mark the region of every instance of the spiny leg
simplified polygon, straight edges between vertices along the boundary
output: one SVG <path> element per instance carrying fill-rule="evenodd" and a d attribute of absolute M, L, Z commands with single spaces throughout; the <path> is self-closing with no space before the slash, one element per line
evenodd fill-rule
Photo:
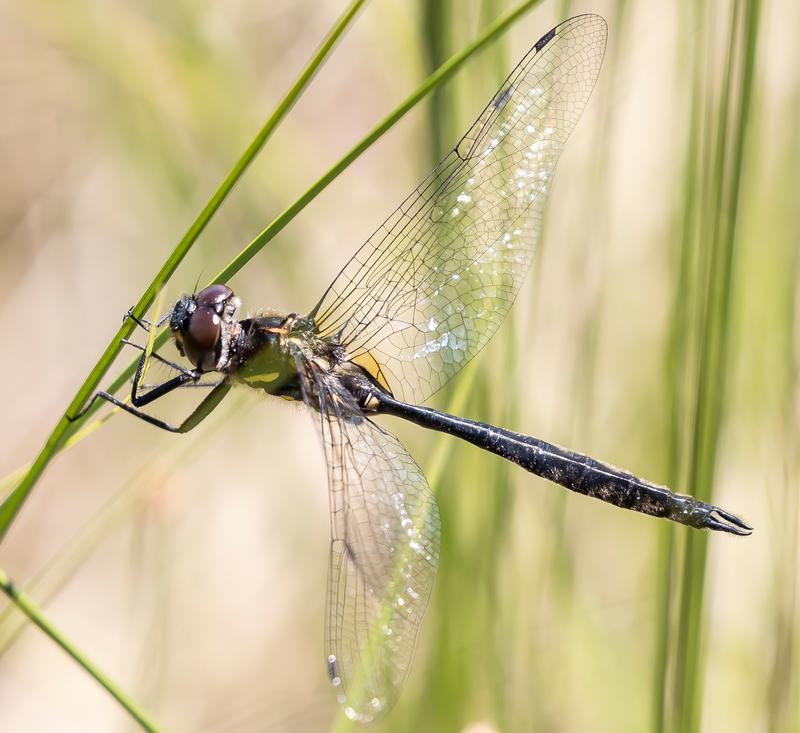
<path fill-rule="evenodd" d="M 142 351 L 132 383 L 130 404 L 105 391 L 97 391 L 82 410 L 76 415 L 66 417 L 71 422 L 78 420 L 90 409 L 99 398 L 150 424 L 173 433 L 185 433 L 192 429 L 204 419 L 215 408 L 230 389 L 230 383 L 224 378 L 214 385 L 202 385 L 213 387 L 212 391 L 184 421 L 178 425 L 174 425 L 149 414 L 140 409 L 178 388 L 196 385 L 202 376 L 202 372 L 185 368 L 151 353 L 149 356 L 177 369 L 180 373 L 175 377 L 155 386 L 144 394 L 139 393 L 140 384 L 148 356 L 148 352 L 137 344 L 131 344 Z"/>
<path fill-rule="evenodd" d="M 151 352 L 149 357 L 183 374 L 194 374 L 195 372 L 182 365 L 164 358 L 157 353 Z M 212 382 L 189 381 L 182 385 L 185 388 L 212 388 L 218 386 L 225 378 Z M 128 339 L 122 339 L 122 342 L 145 353 L 147 348 Z M 151 390 L 161 385 L 140 384 L 138 388 Z"/>
<path fill-rule="evenodd" d="M 129 319 L 133 320 L 138 326 L 147 332 L 149 332 L 153 324 L 150 320 L 136 317 L 133 313 L 134 307 L 132 306 L 126 313 L 123 319 L 123 323 Z M 161 326 L 172 316 L 172 310 L 170 310 L 155 323 L 156 328 Z"/>
<path fill-rule="evenodd" d="M 149 414 L 105 391 L 98 391 L 84 408 L 77 416 L 66 416 L 71 422 L 79 419 L 92 405 L 98 398 L 110 403 L 130 414 L 154 426 L 172 433 L 185 433 L 190 431 L 206 418 L 217 406 L 231 388 L 231 383 L 226 379 L 222 379 L 192 412 L 189 416 L 178 425 L 174 425 Z M 187 386 L 184 380 L 184 374 L 160 385 L 161 390 L 158 396 L 162 396 L 170 391 L 182 386 Z M 155 390 L 143 395 L 140 399 L 149 397 Z M 150 399 L 145 404 L 154 400 Z"/>
<path fill-rule="evenodd" d="M 154 352 L 150 352 L 150 357 L 165 365 L 170 367 L 179 372 L 184 373 L 189 373 L 194 371 L 184 366 L 166 359 Z M 128 339 L 124 338 L 120 340 L 123 343 L 146 353 L 147 348 Z"/>
<path fill-rule="evenodd" d="M 153 416 L 133 406 L 118 399 L 114 396 L 105 392 L 97 392 L 94 398 L 101 398 L 111 403 L 130 414 L 154 426 L 172 433 L 186 433 L 192 430 L 201 422 L 215 409 L 231 388 L 231 382 L 224 380 L 215 386 L 212 390 L 190 414 L 179 425 L 174 425 Z"/>
<path fill-rule="evenodd" d="M 67 415 L 67 419 L 71 422 L 77 421 L 87 413 L 91 408 L 98 398 L 109 402 L 146 421 L 161 427 L 160 423 L 167 424 L 136 409 L 144 406 L 167 394 L 177 388 L 183 386 L 192 381 L 196 381 L 200 379 L 202 373 L 189 370 L 184 370 L 174 378 L 168 380 L 143 394 L 139 394 L 138 390 L 147 359 L 148 353 L 144 350 L 138 362 L 132 382 L 130 404 L 124 402 L 108 392 L 102 391 L 96 392 L 80 412 L 75 415 Z"/>

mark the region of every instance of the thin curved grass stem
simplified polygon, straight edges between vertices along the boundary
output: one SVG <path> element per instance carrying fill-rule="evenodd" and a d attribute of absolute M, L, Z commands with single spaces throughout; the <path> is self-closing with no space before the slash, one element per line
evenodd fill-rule
<path fill-rule="evenodd" d="M 71 642 L 59 631 L 26 594 L 16 588 L 5 572 L 0 568 L 0 588 L 17 607 L 40 629 L 68 654 L 116 700 L 142 728 L 149 733 L 162 733 L 163 729 L 134 701 L 118 686 L 114 683 L 96 666 Z"/>
<path fill-rule="evenodd" d="M 477 38 L 445 62 L 393 111 L 288 208 L 269 225 L 210 282 L 226 282 L 248 262 L 342 172 L 430 92 L 453 75 L 468 59 L 502 34 L 520 17 L 538 4 L 541 0 L 526 0 L 485 28 Z M 354 2 L 318 52 L 298 81 L 251 145 L 195 223 L 162 268 L 159 274 L 134 308 L 133 315 L 141 319 L 158 290 L 166 281 L 259 150 L 277 123 L 296 100 L 286 101 L 295 90 L 298 96 L 301 91 L 300 80 L 307 84 L 313 74 L 308 68 L 317 68 L 332 45 L 361 2 Z M 0 506 L 0 542 L 49 462 L 80 423 L 69 423 L 65 414 L 75 414 L 90 397 L 121 349 L 121 339 L 129 337 L 135 325 L 129 318 L 118 332 L 56 426 L 29 470 L 18 486 Z M 107 391 L 114 393 L 130 378 L 135 368 L 133 361 L 111 384 Z M 154 338 L 153 350 L 157 350 L 169 337 L 168 331 L 163 331 Z M 176 254 L 186 240 L 189 244 L 176 261 Z M 96 411 L 96 407 L 85 412 L 86 419 Z M 265 136 L 264 130 L 275 120 Z"/>
<path fill-rule="evenodd" d="M 297 79 L 172 252 L 132 310 L 134 318 L 142 318 L 158 292 L 169 279 L 277 127 L 296 102 L 366 0 L 353 0 L 334 26 Z M 66 439 L 75 432 L 80 423 L 71 423 L 65 415 L 75 415 L 92 395 L 122 349 L 122 339 L 131 336 L 136 322 L 131 318 L 125 320 L 80 388 L 48 438 L 39 454 L 17 487 L 0 505 L 0 543 L 49 462 L 63 446 Z M 117 390 L 133 370 L 128 368 L 124 377 L 114 381 Z M 164 341 L 162 332 L 162 339 L 154 344 L 154 349 Z"/>
<path fill-rule="evenodd" d="M 227 282 L 314 199 L 323 190 L 363 153 L 434 89 L 448 79 L 473 55 L 497 38 L 516 20 L 541 0 L 527 0 L 488 26 L 481 34 L 442 64 L 413 92 L 395 109 L 321 177 L 300 197 L 274 220 L 239 253 L 210 283 Z"/>

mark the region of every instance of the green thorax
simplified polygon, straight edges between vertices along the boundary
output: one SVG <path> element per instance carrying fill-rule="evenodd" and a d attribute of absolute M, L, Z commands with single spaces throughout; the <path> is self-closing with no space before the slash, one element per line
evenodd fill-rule
<path fill-rule="evenodd" d="M 287 318 L 269 314 L 240 322 L 243 328 L 235 372 L 235 376 L 244 384 L 253 388 L 262 390 L 269 394 L 280 394 L 297 381 L 296 362 L 291 349 L 287 332 Z"/>
<path fill-rule="evenodd" d="M 270 394 L 277 394 L 291 383 L 296 381 L 296 369 L 294 360 L 279 343 L 265 343 L 249 357 L 245 363 L 237 370 L 237 377 L 245 384 L 255 389 L 261 389 Z"/>
<path fill-rule="evenodd" d="M 236 378 L 244 384 L 272 395 L 284 395 L 296 391 L 298 384 L 297 366 L 299 354 L 307 356 L 312 343 L 316 342 L 313 321 L 302 319 L 294 314 L 287 317 L 270 314 L 240 322 L 243 328 L 235 373 Z"/>

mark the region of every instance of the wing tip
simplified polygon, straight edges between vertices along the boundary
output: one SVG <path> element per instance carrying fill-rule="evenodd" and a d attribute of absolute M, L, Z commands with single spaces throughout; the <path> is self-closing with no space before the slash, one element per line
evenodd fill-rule
<path fill-rule="evenodd" d="M 554 33 L 560 36 L 567 35 L 571 29 L 581 27 L 585 28 L 588 25 L 594 25 L 597 32 L 601 33 L 605 44 L 607 40 L 609 28 L 608 23 L 604 17 L 598 14 L 592 13 L 586 13 L 571 17 L 557 25 L 547 34 L 540 39 L 536 44 L 537 50 L 540 43 L 542 48 L 550 41 L 549 35 Z"/>
<path fill-rule="evenodd" d="M 352 704 L 345 691 L 336 655 L 332 654 L 327 657 L 327 667 L 329 680 L 335 692 L 337 701 L 341 708 L 344 716 L 351 721 L 359 723 L 371 723 L 384 714 L 392 707 L 392 701 L 385 697 L 380 697 L 374 694 L 361 705 Z"/>

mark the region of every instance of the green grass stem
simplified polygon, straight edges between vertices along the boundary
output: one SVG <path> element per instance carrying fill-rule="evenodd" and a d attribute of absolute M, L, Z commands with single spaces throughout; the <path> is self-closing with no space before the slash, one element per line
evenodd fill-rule
<path fill-rule="evenodd" d="M 334 26 L 302 72 L 177 245 L 133 308 L 133 314 L 139 318 L 143 317 L 157 294 L 175 271 L 220 207 L 249 167 L 279 124 L 289 112 L 333 49 L 337 41 L 352 22 L 365 0 L 353 0 Z M 122 339 L 130 336 L 136 327 L 133 319 L 127 319 L 121 326 L 80 388 L 48 438 L 39 454 L 17 487 L 0 506 L 0 541 L 1 543 L 16 516 L 48 464 L 75 430 L 75 426 L 65 416 L 77 414 L 93 393 L 122 349 Z"/>
<path fill-rule="evenodd" d="M 30 597 L 15 587 L 8 575 L 0 568 L 0 588 L 16 606 L 23 613 L 42 631 L 59 646 L 109 693 L 147 733 L 163 733 L 163 729 L 129 696 L 92 662 L 70 641 L 53 624 L 42 612 Z"/>
<path fill-rule="evenodd" d="M 688 364 L 691 350 L 692 329 L 693 264 L 695 260 L 695 228 L 697 224 L 700 167 L 699 156 L 701 141 L 701 109 L 704 100 L 701 68 L 697 62 L 701 54 L 702 35 L 697 33 L 693 42 L 685 45 L 686 72 L 692 79 L 692 93 L 688 108 L 688 134 L 683 165 L 683 195 L 680 205 L 680 221 L 675 227 L 677 266 L 671 309 L 665 368 L 666 397 L 670 406 L 667 457 L 667 486 L 680 487 L 683 474 L 685 425 L 689 408 L 687 403 L 685 385 L 691 376 Z M 666 523 L 660 528 L 657 555 L 657 568 L 655 639 L 653 667 L 652 730 L 656 733 L 665 733 L 668 721 L 667 697 L 670 651 L 674 643 L 673 607 L 676 569 L 676 529 L 672 524 Z M 695 5 L 685 21 L 689 26 L 697 19 L 698 9 Z"/>
<path fill-rule="evenodd" d="M 526 0 L 488 26 L 478 37 L 445 62 L 393 111 L 239 253 L 211 282 L 227 282 L 353 162 L 429 93 L 449 78 L 472 56 L 494 40 L 541 0 Z M 121 339 L 130 336 L 135 326 L 129 319 L 123 324 L 59 421 L 27 473 L 17 487 L 0 506 L 0 543 L 48 464 L 60 449 L 74 424 L 67 421 L 66 414 L 76 414 L 95 390 L 121 349 Z M 250 147 L 162 268 L 133 310 L 135 315 L 143 317 L 157 291 L 174 271 L 202 230 L 266 141 L 262 131 Z M 323 50 L 330 50 L 334 42 L 330 35 L 314 58 L 301 77 L 307 83 L 324 59 Z M 290 108 L 303 88 L 297 82 L 290 93 L 295 95 L 291 101 L 284 100 L 270 119 L 275 121 L 270 128 L 269 133 Z M 109 391 L 115 392 L 129 379 L 135 368 L 132 362 L 112 384 Z M 163 332 L 155 339 L 154 348 L 161 346 L 168 339 L 168 332 Z M 338 37 L 344 29 L 343 21 L 353 16 L 346 13 L 336 27 Z"/>
<path fill-rule="evenodd" d="M 760 7 L 757 0 L 736 3 L 732 13 L 728 57 L 730 61 L 724 71 L 715 141 L 714 163 L 711 171 L 710 196 L 712 214 L 707 295 L 703 325 L 700 331 L 700 358 L 689 487 L 695 495 L 706 501 L 711 499 L 723 416 L 733 280 L 740 192 L 746 139 L 750 114 Z M 693 733 L 699 729 L 702 711 L 704 660 L 705 662 L 703 624 L 707 537 L 698 533 L 688 533 L 682 573 L 682 590 L 674 682 L 677 731 Z"/>

